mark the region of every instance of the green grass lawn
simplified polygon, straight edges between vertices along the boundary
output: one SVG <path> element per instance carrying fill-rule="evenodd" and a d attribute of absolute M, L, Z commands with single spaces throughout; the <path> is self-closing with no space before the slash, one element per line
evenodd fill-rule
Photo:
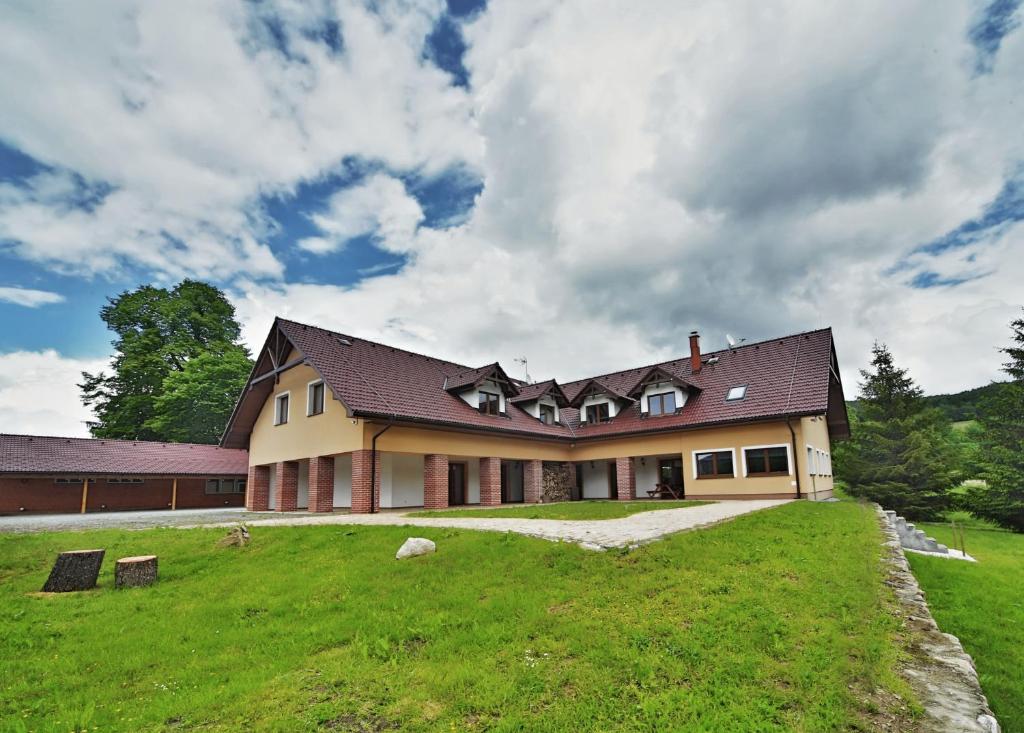
<path fill-rule="evenodd" d="M 1024 535 L 995 530 L 971 528 L 965 531 L 966 551 L 980 561 L 976 564 L 934 558 L 908 553 L 908 558 L 914 573 L 925 592 L 932 612 L 942 630 L 957 636 L 974 659 L 983 688 L 995 713 L 1006 733 L 1024 733 Z M 948 525 L 922 524 L 921 528 L 941 542 L 952 547 L 956 544 Z"/>
<path fill-rule="evenodd" d="M 532 504 L 512 507 L 490 508 L 463 508 L 415 512 L 407 515 L 413 517 L 454 517 L 550 519 L 565 520 L 594 520 L 622 518 L 639 512 L 697 506 L 710 503 L 706 501 L 664 500 L 653 500 L 632 502 L 622 501 L 598 500 L 596 501 L 578 501 L 547 504 Z"/>
<path fill-rule="evenodd" d="M 899 624 L 881 579 L 879 534 L 875 512 L 852 503 L 819 504 L 800 502 L 748 515 L 708 530 L 677 535 L 630 552 L 599 553 L 511 534 L 414 528 L 439 544 L 437 554 L 399 562 L 393 557 L 410 528 L 337 526 L 254 528 L 249 548 L 216 548 L 223 529 L 159 530 L 0 536 L 0 725 L 6 731 L 384 731 L 582 731 L 779 731 L 868 730 L 908 690 L 895 673 Z M 58 550 L 106 547 L 107 555 L 98 590 L 79 594 L 37 595 Z M 160 581 L 150 589 L 113 590 L 114 559 L 146 552 L 160 555 Z"/>

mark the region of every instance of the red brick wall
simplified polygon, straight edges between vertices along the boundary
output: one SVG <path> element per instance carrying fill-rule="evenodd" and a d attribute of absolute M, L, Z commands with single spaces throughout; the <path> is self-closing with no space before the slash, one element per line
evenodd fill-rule
<path fill-rule="evenodd" d="M 479 460 L 480 504 L 484 506 L 496 506 L 501 504 L 501 458 L 486 457 Z"/>
<path fill-rule="evenodd" d="M 23 507 L 25 512 L 45 512 L 78 513 L 81 507 L 82 484 L 55 484 L 53 477 L 24 478 L 12 476 L 0 476 L 0 514 L 20 513 Z M 169 509 L 171 504 L 172 478 L 146 479 L 140 484 L 108 484 L 105 478 L 90 481 L 86 511 L 105 511 L 143 509 Z M 243 506 L 243 494 L 205 494 L 206 478 L 178 478 L 177 508 L 189 508 Z"/>
<path fill-rule="evenodd" d="M 635 468 L 633 462 L 628 456 L 624 458 L 616 458 L 616 468 L 618 499 L 626 501 L 632 500 L 636 498 L 636 489 Z"/>
<path fill-rule="evenodd" d="M 309 510 L 313 512 L 333 512 L 334 473 L 334 458 L 330 456 L 311 457 L 309 464 Z"/>
<path fill-rule="evenodd" d="M 269 497 L 270 465 L 250 466 L 246 496 L 246 508 L 251 511 L 269 511 Z"/>
<path fill-rule="evenodd" d="M 352 474 L 351 513 L 368 513 L 370 509 L 371 493 L 370 494 L 371 455 L 372 451 L 367 449 L 362 449 L 352 452 Z M 375 496 L 374 507 L 380 509 L 381 458 L 381 454 L 379 450 L 376 454 L 375 487 Z"/>
<path fill-rule="evenodd" d="M 448 471 L 449 465 L 447 455 L 439 455 L 433 454 L 424 456 L 424 508 L 429 509 L 448 508 Z"/>
<path fill-rule="evenodd" d="M 298 492 L 298 473 L 299 467 L 297 461 L 283 461 L 277 463 L 275 467 L 276 474 L 275 489 L 275 510 L 281 512 L 297 510 Z"/>
<path fill-rule="evenodd" d="M 524 503 L 540 503 L 543 490 L 543 462 L 540 460 L 527 460 L 523 462 L 524 472 Z"/>

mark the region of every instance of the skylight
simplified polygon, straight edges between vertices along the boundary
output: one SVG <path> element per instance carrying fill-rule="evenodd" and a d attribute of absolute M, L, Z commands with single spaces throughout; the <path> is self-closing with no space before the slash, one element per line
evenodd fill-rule
<path fill-rule="evenodd" d="M 726 397 L 726 401 L 734 401 L 744 399 L 747 386 L 745 385 L 733 387 L 729 390 Z"/>

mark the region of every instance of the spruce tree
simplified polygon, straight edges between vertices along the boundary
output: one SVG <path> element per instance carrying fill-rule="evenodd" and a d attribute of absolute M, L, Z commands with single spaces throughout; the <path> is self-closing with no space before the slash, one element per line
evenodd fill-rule
<path fill-rule="evenodd" d="M 1003 365 L 1003 371 L 1011 377 L 1012 381 L 985 399 L 977 417 L 981 426 L 980 443 L 980 459 L 985 486 L 972 486 L 967 493 L 967 506 L 973 514 L 1018 532 L 1024 532 L 1024 317 L 1010 322 L 1012 344 L 1000 350 L 1009 358 Z"/>
<path fill-rule="evenodd" d="M 851 439 L 835 450 L 836 474 L 852 494 L 870 499 L 911 519 L 937 519 L 949 505 L 949 490 L 955 479 L 956 449 L 949 423 L 938 410 L 926 408 L 921 391 L 905 369 L 897 367 L 886 345 L 876 343 L 872 348 L 871 370 L 861 370 L 860 396 L 852 411 Z"/>

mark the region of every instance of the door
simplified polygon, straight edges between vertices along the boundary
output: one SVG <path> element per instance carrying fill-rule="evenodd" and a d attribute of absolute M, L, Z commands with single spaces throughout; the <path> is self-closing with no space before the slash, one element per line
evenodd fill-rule
<path fill-rule="evenodd" d="M 609 495 L 609 499 L 618 499 L 617 474 L 617 467 L 615 461 L 609 461 L 607 465 L 608 469 Z"/>
<path fill-rule="evenodd" d="M 462 505 L 466 504 L 466 464 L 462 463 L 449 463 L 448 472 L 448 494 L 449 506 Z"/>
<path fill-rule="evenodd" d="M 659 460 L 659 482 L 670 485 L 676 490 L 681 497 L 685 495 L 685 490 L 683 481 L 682 462 L 682 458 L 664 458 Z"/>

